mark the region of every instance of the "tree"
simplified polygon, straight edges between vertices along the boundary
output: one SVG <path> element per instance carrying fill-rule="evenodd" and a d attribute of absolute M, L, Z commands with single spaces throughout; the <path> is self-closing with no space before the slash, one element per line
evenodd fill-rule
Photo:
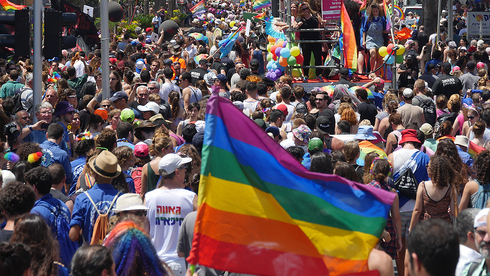
<path fill-rule="evenodd" d="M 438 13 L 438 0 L 426 0 L 422 2 L 422 13 L 421 17 L 419 21 L 423 22 L 423 24 L 425 27 L 425 32 L 429 35 L 437 32 L 437 24 L 439 24 L 439 18 L 437 17 Z"/>

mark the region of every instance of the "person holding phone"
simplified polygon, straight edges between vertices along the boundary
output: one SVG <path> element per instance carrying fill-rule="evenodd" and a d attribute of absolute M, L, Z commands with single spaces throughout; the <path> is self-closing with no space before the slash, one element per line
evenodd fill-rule
<path fill-rule="evenodd" d="M 308 2 L 304 2 L 299 5 L 298 16 L 297 15 L 293 24 L 293 29 L 316 29 L 322 27 L 325 23 L 319 14 L 313 12 Z M 316 43 L 300 43 L 304 58 L 304 66 L 310 66 L 311 54 L 313 54 L 315 61 L 315 66 L 319 66 L 322 65 L 322 61 L 321 57 L 322 51 L 322 45 L 321 41 Z M 321 40 L 320 32 L 314 31 L 309 31 L 305 32 L 300 32 L 300 40 Z M 303 81 L 306 82 L 308 81 L 308 76 L 309 68 L 307 69 L 303 69 L 303 75 L 304 73 Z M 317 68 L 316 71 L 317 79 L 322 82 L 323 82 L 321 74 L 322 69 Z"/>
<path fill-rule="evenodd" d="M 48 102 L 42 102 L 36 106 L 35 111 L 35 115 L 38 121 L 38 122 L 32 125 L 28 125 L 22 129 L 21 137 L 22 143 L 31 142 L 35 142 L 40 144 L 46 140 L 46 132 L 49 125 L 52 121 L 53 115 L 53 109 L 52 105 Z"/>

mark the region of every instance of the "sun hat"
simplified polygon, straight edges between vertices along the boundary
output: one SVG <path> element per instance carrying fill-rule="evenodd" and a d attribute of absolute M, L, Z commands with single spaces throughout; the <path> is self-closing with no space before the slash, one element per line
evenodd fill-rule
<path fill-rule="evenodd" d="M 70 112 L 75 111 L 75 108 L 67 101 L 60 101 L 56 106 L 54 116 L 58 116 L 66 114 Z"/>
<path fill-rule="evenodd" d="M 149 208 L 144 205 L 142 200 L 139 194 L 131 193 L 125 193 L 118 198 L 116 202 L 115 208 L 112 210 L 116 213 L 127 211 L 145 210 L 149 210 Z"/>
<path fill-rule="evenodd" d="M 487 224 L 487 220 L 485 219 L 481 221 L 479 220 L 482 219 L 484 217 L 488 216 L 490 209 L 490 208 L 485 208 L 481 210 L 480 210 L 475 217 L 474 222 L 474 228 L 477 228 L 482 226 L 486 226 Z"/>
<path fill-rule="evenodd" d="M 103 177 L 112 179 L 118 176 L 121 172 L 121 168 L 118 163 L 117 157 L 114 154 L 107 150 L 103 150 L 98 156 L 93 158 L 89 161 L 89 165 L 92 170 L 99 175 Z"/>
<path fill-rule="evenodd" d="M 299 126 L 299 127 L 292 130 L 293 135 L 299 140 L 303 142 L 308 142 L 310 136 L 312 132 L 310 128 L 307 126 L 303 124 Z"/>
<path fill-rule="evenodd" d="M 376 136 L 373 133 L 373 127 L 368 125 L 363 125 L 358 127 L 358 132 L 354 137 L 354 139 L 361 140 L 371 140 L 369 141 L 377 140 Z"/>
<path fill-rule="evenodd" d="M 401 132 L 402 136 L 402 138 L 399 143 L 401 146 L 403 143 L 410 142 L 414 142 L 421 143 L 421 141 L 417 138 L 417 134 L 416 130 L 412 129 L 406 129 Z"/>
<path fill-rule="evenodd" d="M 457 145 L 465 147 L 468 147 L 469 145 L 469 141 L 468 137 L 467 137 L 463 135 L 458 135 L 455 137 L 454 144 Z"/>
<path fill-rule="evenodd" d="M 162 157 L 159 163 L 159 170 L 163 170 L 163 172 L 167 174 L 167 175 L 172 173 L 179 168 L 179 167 L 192 161 L 192 158 L 188 157 L 184 157 L 184 158 L 177 154 L 171 153 L 169 153 Z"/>

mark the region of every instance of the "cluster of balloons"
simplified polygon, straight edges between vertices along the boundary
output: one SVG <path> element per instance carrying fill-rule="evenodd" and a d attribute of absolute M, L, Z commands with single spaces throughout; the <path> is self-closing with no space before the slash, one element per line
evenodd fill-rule
<path fill-rule="evenodd" d="M 403 54 L 405 51 L 405 49 L 403 45 L 397 45 L 398 49 L 396 51 L 396 59 L 395 61 L 395 55 L 394 51 L 395 45 L 391 42 L 387 47 L 385 46 L 379 48 L 378 52 L 381 57 L 383 57 L 387 64 L 392 65 L 396 60 L 396 64 L 397 63 L 403 63 Z M 393 55 L 390 54 L 394 53 L 393 54 Z"/>
<path fill-rule="evenodd" d="M 296 46 L 290 47 L 290 44 L 282 39 L 277 39 L 271 36 L 268 36 L 269 43 L 267 47 L 268 52 L 267 58 L 268 62 L 266 66 L 267 70 L 266 77 L 274 81 L 280 77 L 283 73 L 285 67 L 290 66 L 297 64 L 301 65 L 303 63 L 304 59 L 303 55 L 300 53 L 300 49 Z"/>

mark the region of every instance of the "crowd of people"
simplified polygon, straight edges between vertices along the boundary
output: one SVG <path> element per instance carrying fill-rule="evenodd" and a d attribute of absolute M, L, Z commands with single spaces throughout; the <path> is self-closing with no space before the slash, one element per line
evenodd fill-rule
<path fill-rule="evenodd" d="M 197 208 L 207 101 L 212 94 L 226 98 L 287 151 L 298 160 L 297 166 L 316 173 L 333 174 L 396 194 L 385 230 L 368 258 L 369 268 L 383 275 L 405 275 L 485 275 L 490 269 L 490 238 L 486 226 L 490 185 L 490 89 L 487 85 L 488 48 L 484 41 L 458 42 L 442 40 L 441 44 L 419 44 L 425 32 L 419 26 L 417 38 L 408 42 L 403 64 L 397 69 L 400 76 L 399 89 L 385 89 L 383 79 L 377 77 L 360 87 L 353 83 L 347 68 L 341 68 L 332 93 L 319 89 L 308 90 L 286 73 L 275 81 L 264 76 L 267 50 L 260 48 L 261 25 L 253 25 L 249 36 L 242 30 L 230 52 L 223 55 L 218 42 L 245 24 L 239 4 L 212 5 L 213 21 L 192 20 L 190 30 L 179 30 L 169 42 L 151 35 L 159 28 L 136 29 L 137 37 L 123 34 L 110 43 L 109 98 L 102 97 L 101 51 L 63 51 L 63 59 L 43 61 L 43 91 L 34 91 L 31 60 L 0 61 L 0 132 L 1 137 L 0 232 L 0 270 L 3 275 L 185 275 L 188 265 L 185 259 L 190 253 Z M 383 32 L 373 34 L 384 26 L 380 7 L 375 3 L 369 6 L 367 23 L 363 25 L 365 45 L 373 67 L 377 66 L 376 51 L 383 42 Z M 303 20 L 296 20 L 296 27 L 320 28 L 324 23 L 315 12 L 316 3 L 293 3 L 291 9 L 301 9 Z M 302 51 L 321 61 L 322 46 L 314 45 Z M 198 275 L 221 275 L 221 271 L 200 267 Z M 429 47 L 432 56 L 425 66 L 420 53 Z M 320 39 L 305 31 L 304 39 Z M 34 106 L 34 97 L 39 97 L 40 103 Z"/>

